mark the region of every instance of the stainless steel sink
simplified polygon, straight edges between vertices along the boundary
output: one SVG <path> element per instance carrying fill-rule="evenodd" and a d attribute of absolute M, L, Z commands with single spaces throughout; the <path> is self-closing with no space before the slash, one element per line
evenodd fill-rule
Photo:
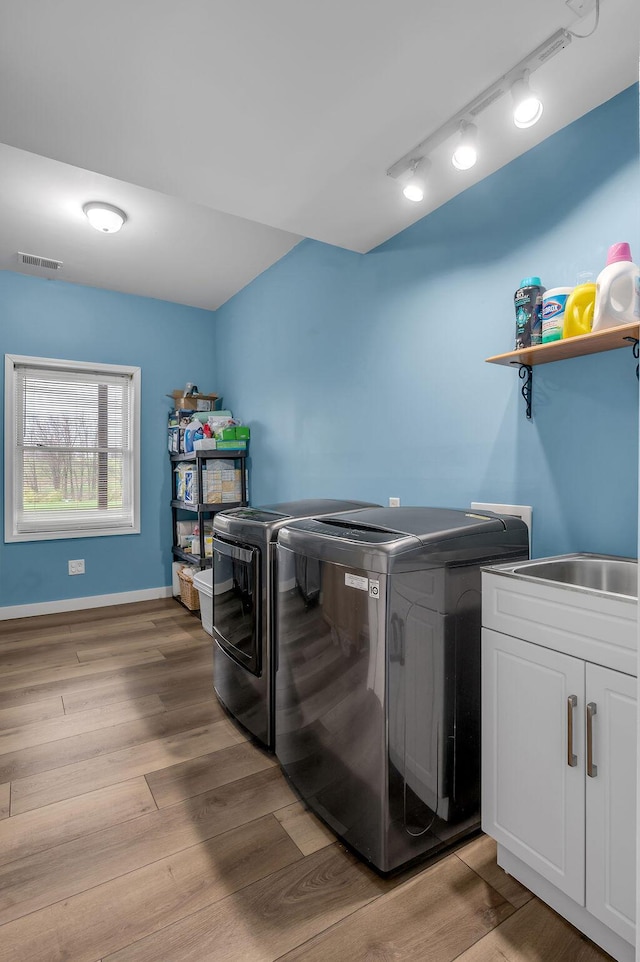
<path fill-rule="evenodd" d="M 574 554 L 536 561 L 524 562 L 510 567 L 510 571 L 514 574 L 522 577 L 538 579 L 557 584 L 629 597 L 638 600 L 638 573 L 637 560 L 592 554 Z"/>
<path fill-rule="evenodd" d="M 638 661 L 638 560 L 588 553 L 578 553 L 484 567 L 482 575 L 482 627 L 528 641 L 595 664 L 631 675 L 637 675 Z"/>

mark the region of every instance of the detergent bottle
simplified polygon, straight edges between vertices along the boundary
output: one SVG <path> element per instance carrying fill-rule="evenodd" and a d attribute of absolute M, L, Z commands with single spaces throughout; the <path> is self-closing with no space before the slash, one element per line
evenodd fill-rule
<path fill-rule="evenodd" d="M 630 244 L 622 242 L 613 245 L 609 248 L 606 266 L 598 276 L 596 284 L 596 299 L 593 326 L 594 331 L 625 324 L 640 320 L 640 268 L 631 261 Z"/>
<path fill-rule="evenodd" d="M 540 344 L 542 340 L 542 301 L 545 290 L 538 276 L 523 279 L 514 296 L 514 300 L 516 319 L 516 331 L 515 346 L 516 350 Z"/>
<path fill-rule="evenodd" d="M 592 330 L 596 291 L 596 285 L 592 279 L 592 275 L 588 273 L 580 273 L 578 277 L 578 283 L 569 295 L 566 302 L 563 331 L 563 338 L 587 334 Z"/>
<path fill-rule="evenodd" d="M 564 323 L 566 304 L 569 296 L 574 288 L 568 287 L 558 287 L 546 291 L 543 296 L 542 317 L 542 343 L 547 343 L 559 340 L 563 337 Z"/>

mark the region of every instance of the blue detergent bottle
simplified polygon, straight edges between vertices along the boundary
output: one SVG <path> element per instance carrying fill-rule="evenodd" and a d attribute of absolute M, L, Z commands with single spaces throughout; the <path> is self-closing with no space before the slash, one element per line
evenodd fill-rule
<path fill-rule="evenodd" d="M 540 277 L 532 276 L 522 280 L 520 285 L 514 296 L 514 301 L 516 317 L 516 327 L 515 350 L 542 344 L 542 305 L 545 289 L 542 285 Z"/>

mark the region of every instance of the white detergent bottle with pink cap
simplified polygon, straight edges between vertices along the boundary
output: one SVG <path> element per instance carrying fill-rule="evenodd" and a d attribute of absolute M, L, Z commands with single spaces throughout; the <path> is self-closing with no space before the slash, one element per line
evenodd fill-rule
<path fill-rule="evenodd" d="M 613 245 L 609 248 L 606 267 L 599 274 L 596 283 L 596 295 L 592 330 L 596 331 L 640 320 L 640 268 L 632 262 L 629 243 L 621 242 Z"/>

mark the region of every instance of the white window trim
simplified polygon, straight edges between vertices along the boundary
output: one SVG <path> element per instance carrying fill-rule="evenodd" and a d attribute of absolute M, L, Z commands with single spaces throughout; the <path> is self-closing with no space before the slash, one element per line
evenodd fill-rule
<path fill-rule="evenodd" d="M 4 472 L 5 494 L 5 543 L 99 537 L 140 533 L 140 407 L 141 371 L 140 367 L 64 360 L 5 354 L 5 417 Z M 15 370 L 17 365 L 74 371 L 101 372 L 131 376 L 133 392 L 133 402 L 131 416 L 131 437 L 133 452 L 133 524 L 110 528 L 80 529 L 69 528 L 53 532 L 32 532 L 20 533 L 16 532 L 14 453 L 16 448 L 15 425 Z"/>

